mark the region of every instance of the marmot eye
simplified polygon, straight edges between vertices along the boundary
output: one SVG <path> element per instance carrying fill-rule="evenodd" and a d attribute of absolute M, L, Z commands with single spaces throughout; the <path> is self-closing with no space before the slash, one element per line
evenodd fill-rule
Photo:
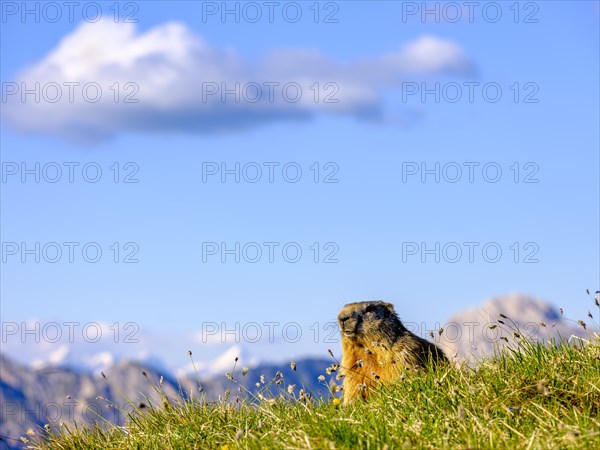
<path fill-rule="evenodd" d="M 377 309 L 377 305 L 370 305 L 365 309 L 365 313 L 372 312 L 376 310 Z"/>

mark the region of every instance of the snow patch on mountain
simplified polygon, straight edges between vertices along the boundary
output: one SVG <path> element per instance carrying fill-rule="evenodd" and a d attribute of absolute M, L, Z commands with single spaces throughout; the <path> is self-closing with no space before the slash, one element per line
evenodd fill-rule
<path fill-rule="evenodd" d="M 201 376 L 222 375 L 233 370 L 234 366 L 239 369 L 243 367 L 253 368 L 259 364 L 258 358 L 249 354 L 248 350 L 238 345 L 234 345 L 228 349 L 221 355 L 209 361 L 197 361 L 191 362 L 180 368 L 175 371 L 177 377 L 193 376 L 197 374 Z"/>

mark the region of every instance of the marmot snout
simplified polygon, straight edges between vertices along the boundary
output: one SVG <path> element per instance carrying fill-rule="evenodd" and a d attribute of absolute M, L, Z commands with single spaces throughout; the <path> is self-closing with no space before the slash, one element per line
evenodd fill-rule
<path fill-rule="evenodd" d="M 447 360 L 441 349 L 407 330 L 398 317 L 392 304 L 380 301 L 368 301 L 347 304 L 339 313 L 338 318 L 342 339 L 342 372 L 345 376 L 344 387 L 344 403 L 350 403 L 358 397 L 367 398 L 368 390 L 378 383 L 388 384 L 398 380 L 405 369 L 423 367 L 430 362 L 436 363 Z"/>

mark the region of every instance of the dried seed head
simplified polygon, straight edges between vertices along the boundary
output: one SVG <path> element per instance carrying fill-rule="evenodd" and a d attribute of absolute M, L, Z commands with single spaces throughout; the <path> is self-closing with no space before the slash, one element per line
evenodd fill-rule
<path fill-rule="evenodd" d="M 443 328 L 439 328 L 438 333 L 440 335 L 442 335 L 444 330 Z"/>
<path fill-rule="evenodd" d="M 359 367 L 363 367 L 363 361 L 362 359 L 358 359 L 356 362 L 356 366 Z"/>
<path fill-rule="evenodd" d="M 264 375 L 261 375 L 260 377 L 260 381 L 263 385 L 265 383 L 265 379 Z"/>
<path fill-rule="evenodd" d="M 260 383 L 258 382 L 256 382 L 255 385 L 258 389 L 260 387 Z"/>
<path fill-rule="evenodd" d="M 457 413 L 459 420 L 464 421 L 465 418 L 464 409 L 461 404 L 460 406 L 459 404 L 457 411 Z"/>
<path fill-rule="evenodd" d="M 234 360 L 236 363 L 237 361 L 238 363 L 239 357 L 236 356 Z"/>
<path fill-rule="evenodd" d="M 325 376 L 323 375 L 319 375 L 318 377 L 318 381 L 321 382 L 325 381 Z"/>
<path fill-rule="evenodd" d="M 230 373 L 226 373 L 226 376 L 229 380 L 234 381 L 235 381 L 233 377 Z"/>
<path fill-rule="evenodd" d="M 188 350 L 188 354 L 191 358 L 192 354 L 192 351 L 190 350 Z"/>
<path fill-rule="evenodd" d="M 64 398 L 68 399 L 72 399 L 72 396 L 70 395 L 68 395 Z"/>
<path fill-rule="evenodd" d="M 296 371 L 296 363 L 293 361 L 291 361 L 290 366 L 293 371 Z"/>
<path fill-rule="evenodd" d="M 164 378 L 161 374 L 159 381 L 159 385 L 162 385 L 164 381 Z"/>
<path fill-rule="evenodd" d="M 106 379 L 106 376 L 104 372 L 102 370 L 101 372 L 101 376 L 105 379 Z"/>
<path fill-rule="evenodd" d="M 373 372 L 372 371 L 372 375 L 375 380 L 379 380 L 380 378 L 380 377 L 377 373 Z"/>
<path fill-rule="evenodd" d="M 588 317 L 592 319 L 593 319 L 593 316 L 591 312 L 589 310 L 588 313 Z"/>
<path fill-rule="evenodd" d="M 587 327 L 586 323 L 581 320 L 579 320 L 578 323 L 580 326 L 584 328 L 585 331 L 587 328 Z"/>
<path fill-rule="evenodd" d="M 497 329 L 497 325 L 491 325 L 490 324 L 489 329 L 494 330 L 496 327 Z"/>
<path fill-rule="evenodd" d="M 281 385 L 283 381 L 282 379 L 278 379 L 275 383 L 277 386 Z"/>
<path fill-rule="evenodd" d="M 564 312 L 562 307 L 558 310 L 560 310 L 560 315 L 562 316 Z"/>
<path fill-rule="evenodd" d="M 334 357 L 333 353 L 331 349 L 328 349 L 328 353 L 332 356 L 330 357 Z"/>
<path fill-rule="evenodd" d="M 501 313 L 499 313 L 499 316 L 502 318 L 506 319 L 507 317 L 507 316 Z"/>
<path fill-rule="evenodd" d="M 545 327 L 547 326 L 545 322 L 541 321 L 543 322 L 540 322 L 540 326 Z"/>
<path fill-rule="evenodd" d="M 574 440 L 578 438 L 579 436 L 579 432 L 575 430 L 569 430 L 567 433 L 567 437 L 572 440 Z"/>
<path fill-rule="evenodd" d="M 545 396 L 549 395 L 550 393 L 550 388 L 547 381 L 545 380 L 539 380 L 537 384 L 537 388 L 538 392 Z"/>
<path fill-rule="evenodd" d="M 339 371 L 336 375 L 336 380 L 339 380 L 343 378 L 345 376 L 340 372 Z"/>
<path fill-rule="evenodd" d="M 148 377 L 146 371 L 142 371 L 142 375 L 147 378 Z"/>
<path fill-rule="evenodd" d="M 288 389 L 287 390 L 289 394 L 293 394 L 294 391 L 296 387 L 296 384 L 290 384 L 292 385 L 288 385 Z"/>
<path fill-rule="evenodd" d="M 428 334 L 429 337 L 433 339 L 434 338 L 434 334 L 433 331 L 429 331 Z"/>

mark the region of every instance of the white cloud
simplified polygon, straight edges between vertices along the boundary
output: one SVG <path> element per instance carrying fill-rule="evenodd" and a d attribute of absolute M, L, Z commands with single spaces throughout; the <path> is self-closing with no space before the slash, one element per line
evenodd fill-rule
<path fill-rule="evenodd" d="M 243 129 L 274 121 L 307 119 L 318 113 L 339 114 L 370 120 L 383 120 L 384 115 L 380 90 L 397 86 L 409 76 L 434 75 L 468 75 L 473 68 L 463 50 L 455 43 L 430 36 L 424 36 L 401 47 L 398 51 L 381 56 L 344 63 L 315 51 L 301 50 L 279 50 L 266 54 L 258 61 L 247 61 L 231 50 L 212 47 L 181 23 L 167 23 L 143 33 L 137 32 L 134 25 L 103 20 L 96 23 L 83 23 L 41 61 L 22 73 L 15 82 L 4 86 L 5 120 L 14 127 L 26 132 L 49 134 L 90 141 L 113 136 L 121 132 L 162 132 L 166 131 L 208 133 Z M 239 102 L 231 95 L 221 98 L 222 88 L 237 90 L 241 95 Z M 22 98 L 23 87 L 33 90 L 39 82 L 39 103 L 31 93 Z M 300 86 L 301 99 L 294 103 L 297 92 L 296 86 Z M 89 101 L 96 98 L 98 85 L 102 94 L 97 102 Z M 315 82 L 319 83 L 319 98 L 315 99 Z M 87 101 L 82 91 L 86 83 L 98 83 L 87 85 Z M 211 96 L 210 89 L 219 89 Z M 138 103 L 126 103 L 127 98 Z M 257 97 L 259 87 L 262 95 Z"/>
<path fill-rule="evenodd" d="M 395 63 L 398 70 L 402 70 L 420 73 L 430 73 L 447 72 L 460 74 L 469 68 L 469 63 L 462 50 L 457 44 L 430 36 L 424 36 L 419 39 L 404 46 L 401 52 L 396 54 L 392 54 L 387 57 L 391 63 Z"/>

